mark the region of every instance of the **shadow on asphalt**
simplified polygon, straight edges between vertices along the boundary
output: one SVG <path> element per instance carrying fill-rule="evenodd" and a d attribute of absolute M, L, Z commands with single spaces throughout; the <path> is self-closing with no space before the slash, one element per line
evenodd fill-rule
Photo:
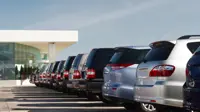
<path fill-rule="evenodd" d="M 44 88 L 32 87 L 18 87 L 11 90 L 14 95 L 14 98 L 12 99 L 7 99 L 7 101 L 12 102 L 16 102 L 17 104 L 18 105 L 14 108 L 11 109 L 14 110 L 30 110 L 27 112 L 127 112 L 124 108 L 116 105 L 106 104 L 105 104 L 100 101 L 89 101 L 85 98 L 78 98 L 77 96 L 64 94 L 59 92 Z"/>

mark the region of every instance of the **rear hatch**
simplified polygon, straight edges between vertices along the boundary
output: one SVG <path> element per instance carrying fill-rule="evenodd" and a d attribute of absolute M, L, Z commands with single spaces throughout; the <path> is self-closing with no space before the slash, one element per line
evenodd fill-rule
<path fill-rule="evenodd" d="M 84 66 L 85 71 L 82 76 L 84 80 L 85 79 L 99 79 L 103 80 L 103 70 L 105 66 L 109 63 L 109 61 L 114 54 L 115 52 L 114 48 L 100 48 L 98 49 L 94 49 L 90 52 L 86 62 L 85 67 Z"/>
<path fill-rule="evenodd" d="M 69 56 L 71 57 L 67 57 L 69 58 L 65 61 L 63 69 L 61 71 L 61 75 L 64 79 L 68 79 L 69 75 L 69 71 L 72 65 L 73 61 L 75 58 L 75 56 Z"/>
<path fill-rule="evenodd" d="M 72 64 L 71 69 L 69 71 L 69 80 L 70 80 L 74 79 L 74 75 L 77 75 L 81 73 L 78 71 L 79 64 L 83 55 L 84 54 L 78 54 L 74 60 Z"/>
<path fill-rule="evenodd" d="M 61 60 L 57 68 L 56 73 L 56 78 L 57 80 L 61 80 L 61 74 L 60 73 L 63 68 L 65 61 L 63 60 L 62 62 Z"/>
<path fill-rule="evenodd" d="M 129 76 L 130 74 L 126 74 L 130 72 L 131 73 L 131 76 L 135 76 L 136 69 L 138 64 L 142 61 L 144 57 L 150 49 L 140 49 L 126 48 L 122 47 L 124 48 L 116 48 L 116 52 L 115 53 L 112 57 L 109 63 L 105 68 L 104 71 L 104 81 L 106 82 L 110 82 L 110 84 L 115 83 L 122 83 L 126 85 L 130 85 L 129 84 L 133 85 L 134 79 L 132 79 L 132 77 Z M 131 80 L 127 80 L 130 79 L 131 78 Z"/>
<path fill-rule="evenodd" d="M 51 78 L 53 79 L 57 78 L 56 77 L 55 73 L 60 62 L 61 61 L 56 61 L 53 66 L 50 72 L 51 74 Z"/>
<path fill-rule="evenodd" d="M 195 52 L 190 60 L 188 61 L 187 66 L 186 74 L 187 78 L 187 82 L 193 80 L 195 81 L 195 86 L 193 87 L 198 87 L 199 89 L 200 85 L 200 46 Z"/>
<path fill-rule="evenodd" d="M 175 45 L 175 44 L 169 41 L 160 41 L 150 44 L 150 46 L 152 49 L 148 52 L 143 61 L 141 64 L 139 64 L 137 71 L 137 78 L 136 85 L 138 86 L 149 87 L 153 86 L 157 83 L 158 77 L 167 77 L 171 75 L 174 71 L 174 67 L 172 66 L 165 66 L 165 62 L 168 58 Z"/>

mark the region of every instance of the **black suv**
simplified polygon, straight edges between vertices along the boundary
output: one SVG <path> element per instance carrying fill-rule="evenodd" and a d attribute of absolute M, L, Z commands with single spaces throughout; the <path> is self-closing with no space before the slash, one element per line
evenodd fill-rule
<path fill-rule="evenodd" d="M 61 71 L 63 68 L 65 61 L 66 60 L 61 60 L 59 64 L 55 73 L 55 81 L 53 85 L 54 85 L 54 88 L 58 89 L 59 91 L 61 87 L 60 86 L 62 81 L 61 77 L 62 79 L 61 75 Z"/>
<path fill-rule="evenodd" d="M 69 91 L 69 93 L 74 92 L 76 92 L 74 88 L 75 88 L 74 85 L 74 80 L 82 78 L 81 77 L 81 72 L 85 61 L 88 55 L 89 54 L 84 53 L 86 54 L 78 54 L 74 60 L 72 64 L 72 66 L 69 71 L 69 79 L 68 77 L 67 87 Z"/>
<path fill-rule="evenodd" d="M 96 49 L 92 49 L 92 50 L 89 54 L 84 66 L 81 75 L 82 73 L 82 80 L 79 80 L 78 85 L 79 85 L 78 87 L 79 91 L 85 93 L 88 99 L 88 100 L 92 100 L 96 99 L 97 94 L 101 98 L 102 98 L 101 95 L 102 95 L 101 93 L 102 91 L 101 90 L 103 83 L 103 72 L 104 68 L 109 62 L 109 61 L 114 54 L 115 52 L 114 48 L 94 48 Z"/>
<path fill-rule="evenodd" d="M 52 88 L 53 88 L 53 87 L 55 84 L 55 80 L 56 76 L 55 73 L 60 62 L 61 61 L 56 61 L 55 63 L 54 61 L 52 68 L 50 70 L 50 74 L 49 83 L 50 81 L 49 87 Z"/>
<path fill-rule="evenodd" d="M 66 61 L 65 60 L 64 66 L 60 73 L 61 75 L 61 81 L 63 82 L 60 82 L 59 86 L 62 87 L 62 91 L 65 92 L 67 92 L 67 84 L 69 75 L 69 71 L 76 56 L 69 56 Z"/>

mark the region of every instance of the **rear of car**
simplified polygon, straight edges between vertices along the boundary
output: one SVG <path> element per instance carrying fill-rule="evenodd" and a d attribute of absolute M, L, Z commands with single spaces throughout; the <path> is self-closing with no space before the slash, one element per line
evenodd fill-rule
<path fill-rule="evenodd" d="M 138 64 L 140 64 L 144 58 L 144 57 L 148 52 L 150 49 L 150 47 L 143 47 L 137 46 L 139 47 L 120 47 L 116 48 L 115 53 L 112 57 L 109 63 L 104 69 L 104 83 L 102 87 L 102 93 L 103 97 L 110 101 L 115 102 L 117 101 L 124 104 L 127 107 L 129 104 L 132 108 L 134 101 L 133 103 L 134 95 L 134 87 L 136 76 L 136 71 Z"/>
<path fill-rule="evenodd" d="M 68 86 L 67 87 L 76 91 L 77 87 L 76 81 L 77 82 L 80 78 L 81 80 L 81 75 L 82 77 L 81 73 L 82 69 L 86 59 L 87 59 L 88 54 L 80 54 L 82 55 L 78 55 L 75 59 L 75 60 L 72 65 L 72 68 L 70 69 L 69 76 Z"/>
<path fill-rule="evenodd" d="M 115 49 L 113 48 L 97 48 L 95 49 L 94 49 L 90 52 L 86 62 L 84 66 L 84 68 L 82 72 L 82 79 L 77 82 L 78 84 L 79 90 L 84 92 L 85 94 L 86 92 L 87 97 L 89 100 L 93 100 L 96 95 L 102 96 L 102 92 L 103 78 L 103 70 L 105 66 L 109 63 L 109 61 L 114 54 L 115 53 Z"/>
<path fill-rule="evenodd" d="M 184 95 L 183 93 L 184 99 L 184 106 L 187 110 L 194 111 L 200 111 L 200 99 L 198 98 L 200 94 L 200 46 L 195 52 L 194 54 L 188 62 L 187 64 L 186 75 L 186 82 L 183 87 Z"/>
<path fill-rule="evenodd" d="M 50 72 L 52 68 L 54 63 L 53 62 L 48 64 L 48 68 L 47 69 L 44 77 L 46 78 L 44 80 L 40 80 L 40 83 L 45 86 L 48 86 L 50 83 L 50 81 L 49 81 L 51 77 L 50 76 Z"/>
<path fill-rule="evenodd" d="M 69 56 L 65 62 L 62 71 L 61 69 L 61 74 L 62 86 L 62 90 L 63 92 L 67 92 L 67 84 L 69 76 L 69 71 L 76 56 Z"/>
<path fill-rule="evenodd" d="M 60 86 L 62 82 L 61 71 L 64 67 L 65 60 L 63 60 L 61 61 L 60 62 L 55 73 L 55 83 L 57 83 L 53 86 L 56 86 L 54 87 L 58 89 L 62 87 Z"/>
<path fill-rule="evenodd" d="M 61 61 L 57 61 L 55 62 L 54 62 L 51 69 L 50 70 L 50 78 L 48 78 L 49 86 L 51 88 L 55 87 L 56 83 L 55 81 L 56 77 L 55 73 L 60 62 Z"/>
<path fill-rule="evenodd" d="M 138 66 L 136 80 L 135 90 L 135 94 L 134 99 L 139 102 L 141 102 L 141 107 L 142 105 L 145 110 L 151 109 L 148 107 L 152 107 L 152 111 L 155 111 L 153 107 L 145 104 L 144 103 L 158 104 L 155 106 L 159 108 L 160 109 L 164 109 L 160 107 L 162 106 L 163 107 L 167 106 L 176 107 L 183 107 L 182 87 L 185 82 L 185 68 L 187 62 L 192 55 L 192 54 L 197 48 L 200 44 L 200 39 L 191 39 L 179 38 L 178 40 L 174 41 L 160 41 L 150 44 L 151 49 L 150 51 L 146 56 L 143 62 Z"/>
<path fill-rule="evenodd" d="M 43 86 L 44 84 L 45 79 L 46 81 L 46 73 L 49 66 L 49 64 L 44 64 L 38 71 L 36 77 L 36 81 L 34 81 L 38 83 L 38 85 Z"/>

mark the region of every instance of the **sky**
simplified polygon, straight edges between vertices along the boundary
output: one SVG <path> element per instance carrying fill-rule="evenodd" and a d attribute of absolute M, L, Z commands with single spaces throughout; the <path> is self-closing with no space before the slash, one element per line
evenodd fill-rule
<path fill-rule="evenodd" d="M 79 53 L 89 53 L 92 48 L 107 47 L 128 46 L 132 46 L 143 45 L 148 46 L 152 42 L 160 40 L 171 40 L 176 39 L 181 36 L 187 34 L 200 34 L 200 14 L 199 16 L 200 8 L 199 6 L 200 2 L 199 0 L 129 0 L 5 0 L 0 2 L 0 30 L 78 30 L 79 40 L 77 43 L 65 49 L 58 53 L 56 59 L 58 60 L 65 59 L 71 55 L 76 55 Z"/>

